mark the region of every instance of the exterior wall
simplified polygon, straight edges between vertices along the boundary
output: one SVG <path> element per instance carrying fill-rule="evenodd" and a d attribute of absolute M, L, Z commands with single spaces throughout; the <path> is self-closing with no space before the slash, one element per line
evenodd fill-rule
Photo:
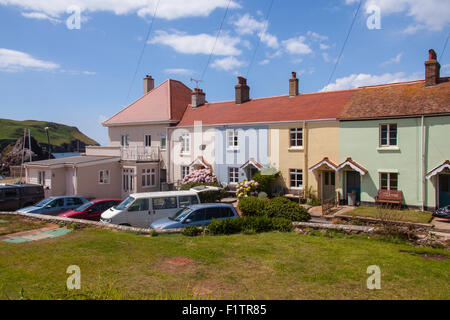
<path fill-rule="evenodd" d="M 121 177 L 121 166 L 118 160 L 117 162 L 113 162 L 86 166 L 80 166 L 76 168 L 75 187 L 75 194 L 89 198 L 122 198 L 121 189 L 122 182 Z M 99 184 L 99 170 L 109 170 L 109 184 Z"/>
<path fill-rule="evenodd" d="M 216 128 L 215 133 L 215 157 L 214 170 L 219 181 L 229 183 L 228 170 L 229 167 L 240 167 L 246 163 L 251 158 L 252 158 L 265 167 L 269 166 L 269 126 L 258 126 L 230 127 L 224 128 Z M 237 150 L 227 150 L 227 138 L 226 131 L 230 129 L 238 129 L 238 140 L 239 146 Z M 244 170 L 239 169 L 239 181 L 247 179 Z"/>
<path fill-rule="evenodd" d="M 368 174 L 363 176 L 361 182 L 361 202 L 373 202 L 380 186 L 379 179 L 379 171 L 386 171 L 398 172 L 398 189 L 402 191 L 404 203 L 409 206 L 418 207 L 422 206 L 421 157 L 421 117 L 416 118 L 407 118 L 383 120 L 351 121 L 343 121 L 339 124 L 341 129 L 340 140 L 340 162 L 350 157 L 368 170 Z M 425 144 L 426 159 L 425 164 L 425 174 L 442 163 L 450 157 L 450 141 L 449 137 L 450 127 L 450 116 L 425 117 L 425 131 L 426 135 Z M 391 150 L 384 150 L 379 147 L 379 124 L 397 123 L 397 132 L 398 148 Z M 436 192 L 435 179 L 426 181 L 426 188 L 425 207 L 432 208 L 436 207 Z M 340 191 L 342 192 L 343 186 L 341 182 Z"/>
<path fill-rule="evenodd" d="M 327 157 L 333 162 L 337 163 L 339 159 L 339 121 L 321 121 L 319 122 L 304 122 L 285 124 L 270 125 L 270 161 L 272 166 L 279 169 L 282 175 L 285 185 L 289 188 L 290 184 L 289 169 L 303 169 L 303 189 L 307 190 L 310 187 L 320 195 L 320 182 L 321 172 L 309 172 L 309 168 Z M 290 128 L 303 128 L 303 148 L 290 148 Z"/>

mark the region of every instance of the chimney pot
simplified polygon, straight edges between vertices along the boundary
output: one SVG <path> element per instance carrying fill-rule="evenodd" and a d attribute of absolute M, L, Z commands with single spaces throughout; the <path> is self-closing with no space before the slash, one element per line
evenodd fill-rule
<path fill-rule="evenodd" d="M 250 89 L 248 85 L 247 84 L 247 79 L 244 78 L 240 76 L 238 76 L 238 83 L 235 87 L 235 100 L 236 104 L 241 104 L 246 102 L 250 100 Z"/>
<path fill-rule="evenodd" d="M 432 49 L 430 49 L 429 52 L 428 61 L 425 62 L 425 86 L 433 86 L 439 83 L 440 75 L 440 69 L 441 67 L 438 61 L 437 62 L 437 57 L 436 52 Z"/>
<path fill-rule="evenodd" d="M 299 93 L 299 80 L 296 76 L 296 72 L 292 72 L 292 77 L 293 78 L 289 79 L 289 95 L 290 97 L 294 97 L 298 95 Z"/>
<path fill-rule="evenodd" d="M 144 80 L 144 95 L 148 93 L 149 91 L 153 90 L 154 86 L 154 80 L 151 76 L 147 75 L 146 76 L 143 80 Z"/>
<path fill-rule="evenodd" d="M 206 96 L 202 89 L 197 88 L 196 87 L 192 93 L 191 107 L 194 108 L 200 107 L 201 106 L 205 104 L 206 100 L 205 98 Z"/>

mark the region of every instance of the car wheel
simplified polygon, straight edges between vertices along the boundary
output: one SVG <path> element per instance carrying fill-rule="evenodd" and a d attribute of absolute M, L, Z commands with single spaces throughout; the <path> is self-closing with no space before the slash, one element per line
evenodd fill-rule
<path fill-rule="evenodd" d="M 130 224 L 126 223 L 122 224 L 120 224 L 118 225 L 125 226 L 132 226 Z"/>

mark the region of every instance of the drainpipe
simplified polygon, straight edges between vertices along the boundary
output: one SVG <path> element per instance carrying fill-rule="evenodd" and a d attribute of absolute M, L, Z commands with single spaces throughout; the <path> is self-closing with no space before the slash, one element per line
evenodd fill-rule
<path fill-rule="evenodd" d="M 424 119 L 424 115 L 422 115 L 421 118 L 421 181 L 422 189 L 422 204 L 421 208 L 423 212 L 425 209 L 425 189 L 426 185 L 425 174 L 425 134 Z"/>

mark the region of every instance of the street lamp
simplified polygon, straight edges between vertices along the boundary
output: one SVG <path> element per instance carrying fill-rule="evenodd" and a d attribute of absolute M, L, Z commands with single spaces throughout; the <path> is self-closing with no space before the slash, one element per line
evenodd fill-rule
<path fill-rule="evenodd" d="M 48 159 L 52 158 L 51 157 L 51 149 L 49 135 L 49 127 L 45 127 L 44 129 L 45 129 L 47 135 L 48 143 L 48 151 L 49 155 Z"/>

